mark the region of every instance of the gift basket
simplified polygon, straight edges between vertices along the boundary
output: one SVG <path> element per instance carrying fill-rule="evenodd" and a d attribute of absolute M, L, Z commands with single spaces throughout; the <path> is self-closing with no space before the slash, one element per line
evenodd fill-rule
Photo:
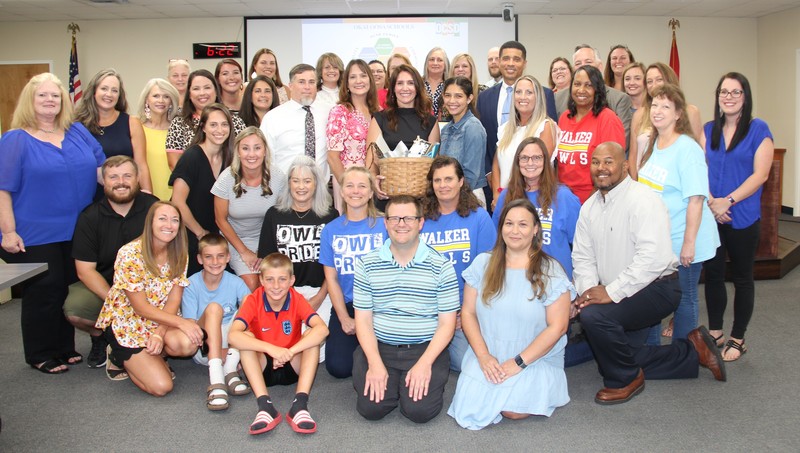
<path fill-rule="evenodd" d="M 433 159 L 439 151 L 439 143 L 433 145 L 417 136 L 410 149 L 401 141 L 394 150 L 388 150 L 387 145 L 374 142 L 370 144 L 370 151 L 377 160 L 380 175 L 384 177 L 380 187 L 390 196 L 403 195 L 410 195 L 416 197 L 421 197 L 425 195 L 427 184 L 427 175 Z"/>

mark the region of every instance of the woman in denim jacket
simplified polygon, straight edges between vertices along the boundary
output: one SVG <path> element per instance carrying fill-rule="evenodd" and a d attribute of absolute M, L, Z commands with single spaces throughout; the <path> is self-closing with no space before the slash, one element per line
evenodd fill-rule
<path fill-rule="evenodd" d="M 463 168 L 467 182 L 484 207 L 486 203 L 483 189 L 487 184 L 485 168 L 486 132 L 480 121 L 476 117 L 472 103 L 474 86 L 469 79 L 460 76 L 450 78 L 445 81 L 443 98 L 445 106 L 452 116 L 452 121 L 446 124 L 441 131 L 441 150 L 439 154 L 455 158 Z"/>

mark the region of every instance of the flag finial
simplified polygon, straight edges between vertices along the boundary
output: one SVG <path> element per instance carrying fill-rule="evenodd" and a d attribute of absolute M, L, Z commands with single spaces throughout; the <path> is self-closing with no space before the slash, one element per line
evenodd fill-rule
<path fill-rule="evenodd" d="M 69 31 L 72 33 L 73 37 L 77 34 L 76 33 L 80 32 L 80 28 L 79 25 L 73 22 L 67 26 L 68 31 Z"/>
<path fill-rule="evenodd" d="M 680 21 L 672 17 L 668 23 L 668 26 L 670 26 L 673 32 L 677 29 L 675 28 L 680 28 Z"/>

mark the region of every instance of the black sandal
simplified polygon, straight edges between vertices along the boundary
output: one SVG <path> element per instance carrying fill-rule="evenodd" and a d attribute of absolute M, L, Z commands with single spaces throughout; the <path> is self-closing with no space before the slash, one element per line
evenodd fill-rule
<path fill-rule="evenodd" d="M 712 334 L 712 339 L 714 340 L 715 344 L 718 349 L 723 348 L 725 345 L 724 337 L 724 333 L 721 333 L 719 336 L 715 337 Z"/>
<path fill-rule="evenodd" d="M 30 364 L 31 367 L 43 373 L 51 375 L 60 374 L 67 372 L 70 368 L 66 368 L 58 370 L 56 368 L 63 366 L 67 366 L 61 360 L 57 359 L 50 359 L 43 362 L 38 365 Z"/>
<path fill-rule="evenodd" d="M 730 339 L 729 339 L 725 346 L 722 353 L 723 357 L 723 360 L 727 362 L 731 362 L 735 361 L 739 359 L 748 351 L 743 338 L 740 343 L 738 343 Z M 733 359 L 727 360 L 724 358 L 725 352 L 731 349 L 735 349 L 740 353 L 738 357 Z"/>
<path fill-rule="evenodd" d="M 61 356 L 59 359 L 63 364 L 68 365 L 77 365 L 83 362 L 84 360 L 83 356 L 79 353 L 75 351 L 68 353 Z"/>

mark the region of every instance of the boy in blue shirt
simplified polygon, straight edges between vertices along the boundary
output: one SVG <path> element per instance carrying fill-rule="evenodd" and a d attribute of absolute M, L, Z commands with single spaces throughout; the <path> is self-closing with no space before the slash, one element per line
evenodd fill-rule
<path fill-rule="evenodd" d="M 193 358 L 197 364 L 208 365 L 210 384 L 207 390 L 207 406 L 209 410 L 223 410 L 229 407 L 228 394 L 243 395 L 250 392 L 250 388 L 240 377 L 237 371 L 240 357 L 239 351 L 233 348 L 228 348 L 227 341 L 228 332 L 240 302 L 249 295 L 249 290 L 243 280 L 237 276 L 225 271 L 230 258 L 227 239 L 216 233 L 209 233 L 199 241 L 197 258 L 203 269 L 189 277 L 190 284 L 184 291 L 181 303 L 181 313 L 184 318 L 195 320 L 204 331 L 205 343 Z"/>

